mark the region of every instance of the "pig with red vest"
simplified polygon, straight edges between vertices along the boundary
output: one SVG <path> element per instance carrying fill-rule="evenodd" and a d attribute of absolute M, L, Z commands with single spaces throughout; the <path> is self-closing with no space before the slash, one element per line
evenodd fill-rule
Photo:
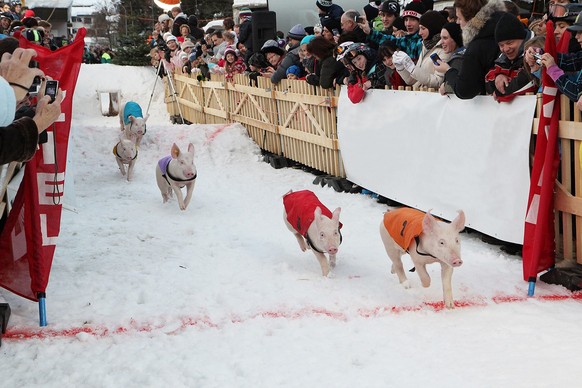
<path fill-rule="evenodd" d="M 341 234 L 340 230 L 342 225 L 339 221 L 341 208 L 336 208 L 332 213 L 328 208 L 323 205 L 314 193 L 308 190 L 304 190 L 295 192 L 290 191 L 283 196 L 284 210 L 284 221 L 289 230 L 295 235 L 302 251 L 311 248 L 321 267 L 322 275 L 327 277 L 331 269 L 335 268 L 336 262 L 336 257 L 341 240 Z M 326 253 L 329 257 L 329 262 L 325 255 Z"/>
<path fill-rule="evenodd" d="M 459 234 L 464 228 L 465 222 L 465 216 L 462 210 L 451 223 L 440 222 L 428 212 L 424 213 L 415 209 L 401 208 L 384 213 L 383 220 L 380 225 L 380 234 L 387 253 L 392 261 L 391 273 L 396 273 L 401 284 L 406 288 L 410 288 L 410 284 L 406 276 L 401 257 L 404 253 L 408 253 L 413 261 L 414 267 L 420 278 L 423 287 L 429 287 L 431 280 L 425 265 L 437 262 L 441 264 L 441 272 L 444 302 L 445 307 L 450 309 L 454 308 L 451 279 L 452 281 L 453 268 L 461 266 L 463 262 L 461 258 L 461 246 Z"/>

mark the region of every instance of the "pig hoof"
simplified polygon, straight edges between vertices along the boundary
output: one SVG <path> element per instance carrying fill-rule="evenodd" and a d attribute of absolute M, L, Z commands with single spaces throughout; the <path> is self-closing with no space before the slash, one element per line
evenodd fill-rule
<path fill-rule="evenodd" d="M 445 307 L 448 309 L 453 309 L 455 308 L 454 303 L 453 301 L 449 302 L 445 302 Z"/>
<path fill-rule="evenodd" d="M 405 281 L 401 283 L 402 287 L 405 289 L 409 289 L 411 288 L 411 284 L 410 284 L 409 280 L 405 280 Z"/>

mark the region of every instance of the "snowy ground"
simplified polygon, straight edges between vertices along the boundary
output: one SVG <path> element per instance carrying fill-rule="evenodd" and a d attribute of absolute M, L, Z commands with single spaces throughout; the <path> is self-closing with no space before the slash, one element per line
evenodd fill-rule
<path fill-rule="evenodd" d="M 525 299 L 526 285 L 521 279 L 521 259 L 481 242 L 475 234 L 463 234 L 463 266 L 454 270 L 453 285 L 457 308 L 451 311 L 443 310 L 439 265 L 429 267 L 434 285 L 423 290 L 416 274 L 409 274 L 414 288 L 405 291 L 389 271 L 389 263 L 377 230 L 386 206 L 365 195 L 340 193 L 311 184 L 315 176 L 296 169 L 275 170 L 261 161 L 260 152 L 240 125 L 170 125 L 158 83 L 154 94 L 147 133 L 142 144 L 132 183 L 123 180 L 111 152 L 119 131 L 118 118 L 101 116 L 95 89 L 119 88 L 125 100 L 136 100 L 146 109 L 155 80 L 152 69 L 84 64 L 75 96 L 72 142 L 76 212 L 63 211 L 63 224 L 47 292 L 48 328 L 38 329 L 37 305 L 2 290 L 0 296 L 12 306 L 11 322 L 0 350 L 0 380 L 3 387 L 483 387 L 547 387 L 576 386 L 582 379 L 578 356 L 582 343 L 578 326 L 582 318 L 580 300 L 561 287 L 538 283 L 535 299 Z M 311 252 L 302 253 L 282 221 L 282 195 L 290 189 L 311 189 L 330 208 L 341 206 L 344 238 L 332 276 L 322 279 L 318 263 Z M 198 177 L 192 201 L 187 211 L 180 211 L 175 199 L 164 205 L 155 181 L 155 164 L 168 153 L 174 141 L 184 150 L 191 141 L 195 146 Z"/>

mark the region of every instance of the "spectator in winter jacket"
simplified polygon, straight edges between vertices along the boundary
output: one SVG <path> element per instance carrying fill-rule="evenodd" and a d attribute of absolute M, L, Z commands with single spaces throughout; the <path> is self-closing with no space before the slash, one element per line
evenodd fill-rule
<path fill-rule="evenodd" d="M 360 15 L 358 11 L 351 9 L 342 14 L 340 21 L 342 32 L 342 37 L 343 41 L 352 41 L 358 43 L 362 43 L 366 42 L 367 34 L 363 30 L 361 25 L 365 25 L 368 30 L 370 30 L 370 26 L 365 18 Z M 376 43 L 371 43 L 374 45 Z"/>
<path fill-rule="evenodd" d="M 188 17 L 184 14 L 179 6 L 176 6 L 171 9 L 172 17 L 173 15 L 172 31 L 171 29 L 172 35 L 173 35 L 177 37 L 180 36 L 180 26 L 188 23 Z"/>
<path fill-rule="evenodd" d="M 33 118 L 25 116 L 14 120 L 16 107 L 18 103 L 27 97 L 29 89 L 36 75 L 44 78 L 44 74 L 39 68 L 29 68 L 29 62 L 37 54 L 31 49 L 16 48 L 10 57 L 3 56 L 0 68 L 0 165 L 14 161 L 27 161 L 33 157 L 38 145 L 39 134 L 51 125 L 61 114 L 62 93 L 60 89 L 54 102 L 50 103 L 50 97 L 40 95 Z"/>
<path fill-rule="evenodd" d="M 307 46 L 307 51 L 316 58 L 319 64 L 319 73 L 310 74 L 306 77 L 306 81 L 310 84 L 318 86 L 327 89 L 335 87 L 335 79 L 346 70 L 341 62 L 336 61 L 333 55 L 336 47 L 336 45 L 323 37 L 315 37 Z"/>
<path fill-rule="evenodd" d="M 582 50 L 577 52 L 564 54 L 558 53 L 556 59 L 549 53 L 543 53 L 541 61 L 542 65 L 546 67 L 548 75 L 554 80 L 559 91 L 573 101 L 576 102 L 578 109 L 582 110 Z M 582 16 L 578 15 L 576 21 L 572 26 L 568 27 L 568 31 L 575 35 L 575 38 L 582 47 Z M 531 57 L 533 48 L 529 48 L 527 55 Z M 577 72 L 569 76 L 567 72 Z"/>
<path fill-rule="evenodd" d="M 383 63 L 386 68 L 386 70 L 384 74 L 384 78 L 386 86 L 392 89 L 397 89 L 400 87 L 405 87 L 406 83 L 405 82 L 396 70 L 395 66 L 393 62 L 393 56 L 397 49 L 393 44 L 389 43 L 379 47 L 378 54 L 378 60 Z"/>
<path fill-rule="evenodd" d="M 336 39 L 340 37 L 341 31 L 341 24 L 339 20 L 327 18 L 323 21 L 322 28 L 322 36 L 331 41 L 332 42 L 337 43 Z"/>
<path fill-rule="evenodd" d="M 242 58 L 238 56 L 234 49 L 229 47 L 225 51 L 225 76 L 226 80 L 232 82 L 235 74 L 243 74 L 246 70 L 246 66 Z"/>
<path fill-rule="evenodd" d="M 499 55 L 499 47 L 495 41 L 494 32 L 498 21 L 505 11 L 505 3 L 501 0 L 455 0 L 455 5 L 457 16 L 457 20 L 463 30 L 463 41 L 466 48 L 463 59 L 463 65 L 461 70 L 451 68 L 445 63 L 438 67 L 436 71 L 445 72 L 445 81 L 454 86 L 455 95 L 462 99 L 470 99 L 480 94 L 485 94 L 485 75 L 493 66 L 495 60 Z"/>
<path fill-rule="evenodd" d="M 339 21 L 344 12 L 341 6 L 334 4 L 332 0 L 316 0 L 316 5 L 318 9 L 321 24 L 323 25 L 324 19 L 329 18 L 334 19 Z"/>
<path fill-rule="evenodd" d="M 242 43 L 246 48 L 247 53 L 244 59 L 247 64 L 250 57 L 253 53 L 252 34 L 252 11 L 248 8 L 241 8 L 239 15 L 240 26 L 239 30 L 238 41 Z"/>
<path fill-rule="evenodd" d="M 501 16 L 495 28 L 495 39 L 499 46 L 501 54 L 495 61 L 494 65 L 486 75 L 486 90 L 488 94 L 492 94 L 497 101 L 511 101 L 515 96 L 537 91 L 537 87 L 532 81 L 531 74 L 524 69 L 523 55 L 524 57 L 524 43 L 533 37 L 533 32 L 526 29 L 521 21 L 517 17 L 510 13 L 506 13 Z"/>
<path fill-rule="evenodd" d="M 198 20 L 196 16 L 194 15 L 190 15 L 188 19 L 188 25 L 190 28 L 190 33 L 195 39 L 193 40 L 198 41 L 199 41 L 204 38 L 204 30 L 199 27 L 198 24 Z"/>
<path fill-rule="evenodd" d="M 386 35 L 393 35 L 393 26 L 394 22 L 400 13 L 400 7 L 399 3 L 393 0 L 389 0 L 382 3 L 379 8 L 379 14 L 382 22 L 383 28 L 381 32 Z"/>
<path fill-rule="evenodd" d="M 302 68 L 299 56 L 299 48 L 301 40 L 306 36 L 305 30 L 301 24 L 297 24 L 291 28 L 288 34 L 289 48 L 287 52 L 280 61 L 277 67 L 269 76 L 272 83 L 276 84 L 286 77 L 286 69 L 292 65 L 296 65 Z M 265 54 L 270 63 L 269 54 Z"/>
<path fill-rule="evenodd" d="M 462 40 L 462 32 L 458 23 L 450 22 L 443 26 L 441 33 L 441 43 L 443 50 L 450 57 L 445 63 L 450 67 L 459 70 L 461 69 L 463 60 L 463 54 L 465 49 Z M 440 87 L 439 91 L 441 95 L 450 94 L 454 94 L 454 86 L 445 81 Z M 441 59 L 436 61 L 439 63 L 443 63 L 445 62 Z M 435 65 L 435 70 L 437 69 L 439 65 Z"/>
<path fill-rule="evenodd" d="M 416 65 L 412 60 L 405 52 L 401 51 L 394 54 L 393 58 L 393 62 L 398 72 L 407 84 L 419 87 L 437 88 L 442 84 L 444 79 L 443 74 L 435 71 L 434 63 L 430 56 L 434 54 L 438 55 L 441 59 L 446 61 L 449 55 L 445 53 L 440 44 L 440 33 L 443 26 L 446 22 L 445 17 L 436 11 L 429 11 L 420 16 L 419 33 L 422 39 L 422 50 Z"/>
<path fill-rule="evenodd" d="M 424 6 L 419 2 L 410 2 L 405 8 L 402 15 L 406 29 L 406 33 L 407 35 L 399 37 L 391 35 L 387 35 L 377 31 L 371 31 L 367 25 L 368 24 L 359 24 L 367 35 L 367 42 L 377 44 L 378 46 L 388 42 L 392 43 L 402 50 L 416 63 L 422 51 L 422 39 L 418 33 L 420 24 L 420 18 L 425 11 Z"/>
<path fill-rule="evenodd" d="M 385 68 L 383 64 L 377 65 L 377 53 L 367 45 L 363 43 L 352 43 L 346 50 L 342 60 L 346 66 L 352 70 L 347 81 L 348 89 L 348 97 L 354 103 L 358 103 L 363 100 L 367 90 L 374 88 L 383 89 L 385 86 L 385 77 L 384 79 Z"/>

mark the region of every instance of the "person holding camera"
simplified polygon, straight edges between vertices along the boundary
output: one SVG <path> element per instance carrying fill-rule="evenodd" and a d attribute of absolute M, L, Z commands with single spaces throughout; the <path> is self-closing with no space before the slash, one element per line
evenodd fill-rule
<path fill-rule="evenodd" d="M 33 83 L 35 76 L 44 78 L 44 74 L 39 68 L 29 67 L 29 63 L 36 54 L 35 50 L 16 48 L 13 53 L 3 53 L 0 63 L 0 165 L 14 161 L 28 161 L 33 157 L 38 145 L 40 133 L 49 127 L 61 114 L 62 93 L 59 89 L 53 102 L 51 96 L 45 95 L 42 91 L 39 95 L 34 117 L 23 117 L 13 122 L 16 103 L 27 97 L 29 89 Z"/>
<path fill-rule="evenodd" d="M 582 51 L 562 54 L 558 53 L 556 59 L 550 53 L 543 53 L 539 59 L 542 65 L 546 67 L 547 73 L 554 81 L 559 91 L 571 100 L 575 102 L 578 109 L 582 110 Z M 567 28 L 574 35 L 577 41 L 582 47 L 582 14 L 579 14 L 574 24 Z M 526 52 L 526 60 L 537 54 L 533 47 Z M 568 74 L 565 72 L 574 72 L 574 74 Z"/>
<path fill-rule="evenodd" d="M 531 74 L 524 69 L 524 43 L 533 38 L 533 32 L 525 28 L 523 24 L 517 17 L 510 13 L 504 13 L 499 20 L 495 28 L 494 37 L 499 47 L 501 53 L 499 57 L 495 60 L 494 65 L 486 74 L 485 79 L 486 83 L 485 85 L 487 94 L 493 95 L 496 101 L 501 102 L 507 102 L 512 100 L 515 96 L 537 91 L 537 87 L 532 80 Z"/>

